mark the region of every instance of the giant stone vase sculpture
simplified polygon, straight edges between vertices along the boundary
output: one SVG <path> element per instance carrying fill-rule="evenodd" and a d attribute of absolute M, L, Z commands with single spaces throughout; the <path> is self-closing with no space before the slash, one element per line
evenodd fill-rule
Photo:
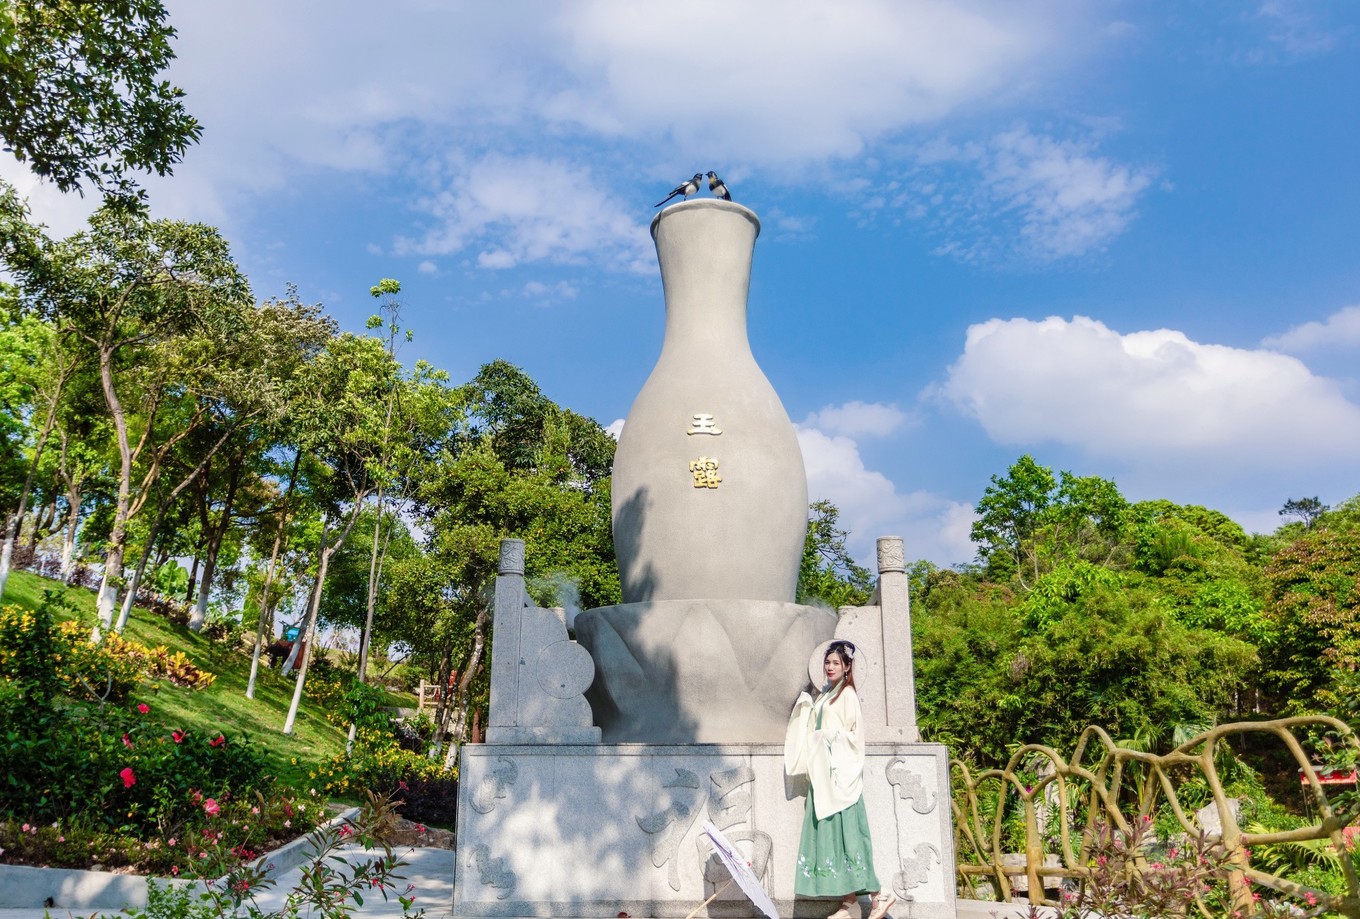
<path fill-rule="evenodd" d="M 795 433 L 780 400 L 753 357 L 747 337 L 746 306 L 758 219 L 750 210 L 729 202 L 705 198 L 665 208 L 652 223 L 666 301 L 666 335 L 660 358 L 626 418 L 613 469 L 613 526 L 624 604 L 583 612 L 574 623 L 579 641 L 592 652 L 597 676 L 588 696 L 605 742 L 687 743 L 780 741 L 791 701 L 806 683 L 806 659 L 814 645 L 831 637 L 837 620 L 830 611 L 793 604 L 807 517 L 806 477 Z"/>

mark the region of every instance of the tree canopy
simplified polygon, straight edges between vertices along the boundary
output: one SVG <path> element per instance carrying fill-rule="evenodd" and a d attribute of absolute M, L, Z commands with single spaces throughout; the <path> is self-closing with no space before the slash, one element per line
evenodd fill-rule
<path fill-rule="evenodd" d="M 174 57 L 172 42 L 175 34 L 161 0 L 105 0 L 96 4 L 77 0 L 0 0 L 0 137 L 16 157 L 63 191 L 80 190 L 86 182 L 99 191 L 126 194 L 134 188 L 131 172 L 169 173 L 200 135 L 202 129 L 183 107 L 183 91 L 164 80 L 162 74 Z"/>

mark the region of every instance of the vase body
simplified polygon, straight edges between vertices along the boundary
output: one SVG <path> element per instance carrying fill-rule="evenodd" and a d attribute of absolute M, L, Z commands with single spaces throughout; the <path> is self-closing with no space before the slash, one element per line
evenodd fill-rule
<path fill-rule="evenodd" d="M 747 335 L 746 311 L 754 244 L 760 228 L 755 214 L 741 206 L 713 198 L 666 207 L 651 224 L 664 287 L 666 314 L 664 345 L 657 363 L 630 410 L 617 449 L 612 479 L 613 525 L 624 603 L 689 599 L 746 599 L 790 603 L 794 598 L 807 521 L 806 475 L 795 431 L 780 400 L 752 356 Z"/>

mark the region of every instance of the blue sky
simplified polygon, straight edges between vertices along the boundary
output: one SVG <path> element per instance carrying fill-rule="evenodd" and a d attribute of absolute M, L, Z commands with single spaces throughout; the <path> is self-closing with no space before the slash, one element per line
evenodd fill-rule
<path fill-rule="evenodd" d="M 610 425 L 623 418 L 658 354 L 664 315 L 648 227 L 656 200 L 694 171 L 718 170 L 737 199 L 761 216 L 748 321 L 753 350 L 799 429 L 813 495 L 837 501 L 862 559 L 878 534 L 904 535 L 910 555 L 947 563 L 970 560 L 970 510 L 990 479 L 1026 451 L 1053 468 L 1113 478 L 1131 499 L 1161 497 L 1223 509 L 1252 530 L 1272 530 L 1286 498 L 1317 495 L 1330 504 L 1360 492 L 1360 7 L 1348 2 L 1203 2 L 800 0 L 663 3 L 608 0 L 565 2 L 172 2 L 179 58 L 172 71 L 205 133 L 171 180 L 149 182 L 154 214 L 219 225 L 260 298 L 280 294 L 289 281 L 356 331 L 374 307 L 367 289 L 383 276 L 403 282 L 404 322 L 416 335 L 403 357 L 428 359 L 461 380 L 495 357 L 522 365 L 554 400 Z M 0 165 L 57 233 L 77 229 L 89 203 L 40 187 L 9 162 Z"/>

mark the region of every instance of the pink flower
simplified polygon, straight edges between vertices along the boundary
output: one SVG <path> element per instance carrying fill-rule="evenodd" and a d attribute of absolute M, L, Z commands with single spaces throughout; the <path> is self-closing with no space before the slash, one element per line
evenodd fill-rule
<path fill-rule="evenodd" d="M 198 803 L 202 801 L 202 795 L 200 791 L 196 789 L 190 789 L 190 798 L 194 803 Z"/>
<path fill-rule="evenodd" d="M 175 837 L 171 837 L 168 841 L 168 846 L 173 847 L 175 846 L 177 841 Z"/>
<path fill-rule="evenodd" d="M 179 869 L 177 865 L 172 865 L 170 870 L 171 870 L 172 875 L 177 876 L 179 873 Z"/>
<path fill-rule="evenodd" d="M 226 741 L 224 735 L 220 734 L 208 744 L 212 747 L 217 747 L 223 745 Z"/>
<path fill-rule="evenodd" d="M 124 733 L 122 736 L 122 743 L 128 748 L 130 749 L 134 746 L 128 734 Z"/>
<path fill-rule="evenodd" d="M 64 835 L 59 835 L 57 840 L 59 843 L 63 843 L 66 841 Z"/>
<path fill-rule="evenodd" d="M 213 798 L 209 798 L 204 801 L 204 811 L 211 816 L 217 816 L 220 812 L 220 808 L 217 801 Z"/>
<path fill-rule="evenodd" d="M 1307 892 L 1304 896 L 1305 900 L 1311 907 L 1317 904 L 1318 900 L 1317 896 L 1311 892 Z"/>
<path fill-rule="evenodd" d="M 176 744 L 181 743 L 185 736 L 183 732 L 178 730 L 172 731 L 172 738 Z"/>
<path fill-rule="evenodd" d="M 123 782 L 125 788 L 130 788 L 137 782 L 132 767 L 125 767 L 119 774 Z"/>
<path fill-rule="evenodd" d="M 251 806 L 251 814 L 258 815 L 260 812 L 258 806 Z"/>
<path fill-rule="evenodd" d="M 142 714 L 146 714 L 150 712 L 150 707 L 145 703 L 139 703 L 137 707 L 137 711 Z"/>

